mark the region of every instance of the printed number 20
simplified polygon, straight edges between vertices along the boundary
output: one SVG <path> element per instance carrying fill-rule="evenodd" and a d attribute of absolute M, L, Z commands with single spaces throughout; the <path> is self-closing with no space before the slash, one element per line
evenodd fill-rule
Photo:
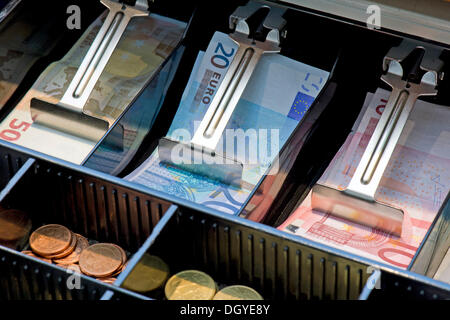
<path fill-rule="evenodd" d="M 218 43 L 218 44 L 215 50 L 215 53 L 218 53 L 219 50 L 221 54 L 217 54 L 211 57 L 211 62 L 214 66 L 218 68 L 223 69 L 228 67 L 230 62 L 228 58 L 234 55 L 235 49 L 233 48 L 232 47 L 231 52 L 227 53 L 225 49 L 221 43 Z"/>

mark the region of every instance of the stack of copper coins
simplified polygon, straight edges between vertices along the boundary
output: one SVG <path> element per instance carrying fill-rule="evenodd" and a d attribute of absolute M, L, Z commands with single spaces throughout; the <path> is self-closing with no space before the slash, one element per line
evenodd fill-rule
<path fill-rule="evenodd" d="M 126 253 L 122 248 L 117 245 L 108 243 L 98 243 L 90 245 L 88 239 L 80 235 L 73 232 L 64 226 L 56 224 L 48 224 L 37 229 L 30 235 L 29 242 L 31 251 L 22 251 L 22 253 L 38 258 L 49 263 L 53 263 L 65 268 L 97 278 L 107 283 L 113 283 L 117 275 L 125 268 L 127 257 Z"/>
<path fill-rule="evenodd" d="M 21 247 L 25 244 L 27 238 L 32 227 L 32 222 L 28 214 L 24 212 L 18 210 L 10 209 L 0 209 L 0 244 L 9 248 L 14 249 Z"/>

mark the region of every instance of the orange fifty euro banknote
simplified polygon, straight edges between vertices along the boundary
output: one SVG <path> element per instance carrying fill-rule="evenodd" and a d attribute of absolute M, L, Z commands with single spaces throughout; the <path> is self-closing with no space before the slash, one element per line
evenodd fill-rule
<path fill-rule="evenodd" d="M 417 101 L 379 186 L 376 195 L 377 200 L 402 208 L 405 212 L 401 236 L 397 237 L 376 229 L 363 226 L 313 210 L 311 206 L 311 193 L 307 196 L 303 202 L 279 228 L 284 231 L 344 250 L 354 254 L 403 268 L 407 268 L 419 247 L 445 199 L 450 189 L 450 108 L 421 101 Z M 389 97 L 389 92 L 379 89 L 374 95 L 361 120 L 357 130 L 351 133 L 319 181 L 319 183 L 342 190 L 346 188 L 359 162 Z"/>

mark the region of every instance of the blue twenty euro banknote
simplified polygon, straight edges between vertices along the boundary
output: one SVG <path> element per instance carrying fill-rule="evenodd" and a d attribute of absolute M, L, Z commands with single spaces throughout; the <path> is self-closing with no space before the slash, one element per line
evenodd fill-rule
<path fill-rule="evenodd" d="M 329 73 L 278 54 L 268 54 L 262 56 L 236 108 L 216 149 L 220 153 L 231 144 L 235 150 L 240 150 L 234 155 L 244 166 L 241 187 L 230 186 L 202 175 L 198 175 L 160 161 L 157 150 L 143 163 L 124 179 L 138 183 L 159 191 L 231 214 L 238 214 L 257 184 L 267 172 L 268 168 L 276 161 L 280 150 L 298 125 L 326 83 Z M 213 37 L 206 51 L 199 53 L 176 114 L 167 134 L 171 139 L 186 142 L 192 138 L 224 77 L 238 47 L 237 43 L 224 33 L 216 32 Z M 233 144 L 228 143 L 233 140 Z"/>

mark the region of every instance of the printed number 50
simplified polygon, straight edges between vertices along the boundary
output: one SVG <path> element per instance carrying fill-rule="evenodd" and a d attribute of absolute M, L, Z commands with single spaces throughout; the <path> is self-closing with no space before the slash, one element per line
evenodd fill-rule
<path fill-rule="evenodd" d="M 19 131 L 25 132 L 31 125 L 31 123 L 20 121 L 20 123 L 18 119 L 13 119 L 9 124 L 10 129 L 4 129 L 4 130 L 0 132 L 0 138 L 9 141 L 14 141 L 18 140 L 21 136 L 21 132 Z"/>

